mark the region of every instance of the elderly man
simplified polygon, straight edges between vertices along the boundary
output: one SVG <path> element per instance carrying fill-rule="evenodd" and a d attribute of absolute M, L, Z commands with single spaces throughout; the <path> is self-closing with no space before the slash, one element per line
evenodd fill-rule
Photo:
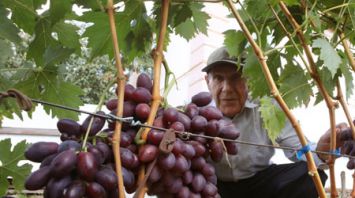
<path fill-rule="evenodd" d="M 222 198 L 237 197 L 254 198 L 252 197 L 275 198 L 277 197 L 284 198 L 296 197 L 294 198 L 318 197 L 312 178 L 308 175 L 308 171 L 305 156 L 300 159 L 296 157 L 294 152 L 289 151 L 285 151 L 285 155 L 296 163 L 277 165 L 271 164 L 270 159 L 274 153 L 274 149 L 240 144 L 238 146 L 239 151 L 237 156 L 230 156 L 231 168 L 225 161 L 215 164 L 218 181 L 218 191 Z M 262 119 L 258 110 L 259 106 L 258 102 L 251 100 L 248 96 L 248 91 L 246 80 L 243 76 L 242 71 L 242 67 L 245 61 L 242 57 L 240 61 L 235 58 L 230 57 L 225 46 L 214 51 L 208 59 L 207 66 L 201 70 L 207 73 L 205 77 L 208 87 L 216 105 L 221 111 L 225 117 L 229 117 L 240 131 L 240 135 L 239 140 L 267 145 L 273 144 L 268 137 L 267 132 L 262 126 Z M 287 122 L 285 127 L 279 136 L 275 141 L 281 146 L 292 147 L 298 149 L 302 147 L 296 134 L 291 124 Z M 329 151 L 329 142 L 330 138 L 329 131 L 319 141 L 317 150 Z M 314 159 L 317 166 L 323 164 L 327 157 L 314 155 Z M 327 176 L 323 170 L 319 169 L 319 174 L 324 186 Z M 311 149 L 316 149 L 317 145 L 309 142 Z M 342 128 L 346 126 L 343 124 L 337 127 Z"/>

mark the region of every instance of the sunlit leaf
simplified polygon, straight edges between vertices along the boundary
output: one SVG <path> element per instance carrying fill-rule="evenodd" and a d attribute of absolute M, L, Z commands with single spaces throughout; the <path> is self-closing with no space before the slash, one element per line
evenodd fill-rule
<path fill-rule="evenodd" d="M 328 68 L 332 75 L 333 78 L 341 62 L 341 59 L 336 51 L 327 40 L 321 38 L 317 38 L 319 39 L 314 40 L 312 46 L 312 47 L 316 48 L 320 48 L 320 59 L 324 61 L 324 65 Z"/>
<path fill-rule="evenodd" d="M 352 94 L 353 94 L 354 90 L 354 82 L 355 84 L 353 77 L 352 69 L 349 67 L 347 58 L 343 52 L 341 53 L 340 53 L 342 58 L 342 62 L 340 65 L 340 70 L 343 75 L 345 82 L 345 95 L 346 99 L 349 99 Z M 343 90 L 344 92 L 344 89 Z"/>
<path fill-rule="evenodd" d="M 273 141 L 274 143 L 276 138 L 277 138 L 281 131 L 284 127 L 286 122 L 286 117 L 284 113 L 280 107 L 275 105 L 272 101 L 272 99 L 268 97 L 264 97 L 260 99 L 261 108 L 260 106 L 260 108 L 261 116 L 263 120 L 263 125 L 266 130 L 267 130 L 269 138 Z"/>

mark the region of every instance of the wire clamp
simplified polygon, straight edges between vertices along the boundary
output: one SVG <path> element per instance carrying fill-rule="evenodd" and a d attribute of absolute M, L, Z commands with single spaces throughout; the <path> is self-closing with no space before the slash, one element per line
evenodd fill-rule
<path fill-rule="evenodd" d="M 298 151 L 297 149 L 296 156 L 299 161 L 300 160 L 302 156 L 303 155 L 307 153 L 311 150 L 309 145 L 308 144 L 306 145 L 300 149 Z"/>
<path fill-rule="evenodd" d="M 331 154 L 337 157 L 341 157 L 341 148 L 340 147 L 338 148 L 334 149 L 336 150 L 331 150 L 330 153 Z"/>

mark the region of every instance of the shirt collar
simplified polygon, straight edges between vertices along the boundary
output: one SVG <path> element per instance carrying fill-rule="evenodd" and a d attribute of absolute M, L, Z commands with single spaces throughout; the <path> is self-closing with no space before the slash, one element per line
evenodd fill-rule
<path fill-rule="evenodd" d="M 244 111 L 246 111 L 246 109 L 253 109 L 259 106 L 258 101 L 259 100 L 252 100 L 251 97 L 248 97 L 246 101 L 242 110 L 232 118 L 233 120 L 240 116 L 242 114 L 243 114 Z"/>
<path fill-rule="evenodd" d="M 247 108 L 254 108 L 259 106 L 258 102 L 253 100 L 252 101 L 250 97 L 249 96 L 245 103 L 244 107 Z"/>

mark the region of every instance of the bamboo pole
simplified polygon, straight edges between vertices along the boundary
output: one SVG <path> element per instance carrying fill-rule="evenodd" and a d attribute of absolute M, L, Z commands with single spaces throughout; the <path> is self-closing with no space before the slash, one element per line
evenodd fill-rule
<path fill-rule="evenodd" d="M 163 58 L 163 47 L 166 31 L 168 16 L 169 4 L 169 0 L 162 0 L 162 11 L 161 9 L 162 15 L 161 24 L 157 46 L 155 50 L 153 55 L 154 59 L 154 68 L 153 87 L 152 98 L 151 109 L 147 122 L 148 125 L 152 125 L 153 122 L 155 118 L 158 108 L 161 102 L 160 89 L 161 66 L 161 65 Z M 143 165 L 139 171 L 138 179 L 138 183 L 143 182 L 145 173 L 145 168 Z M 142 134 L 141 138 L 145 141 L 149 132 L 149 128 L 145 128 Z M 141 188 L 143 189 L 139 192 L 135 192 L 138 193 L 138 198 L 143 198 L 145 193 L 147 189 L 145 188 Z"/>
<path fill-rule="evenodd" d="M 289 11 L 285 4 L 281 1 L 279 4 L 281 9 L 295 30 L 298 37 L 305 52 L 311 71 L 311 76 L 315 81 L 317 86 L 325 101 L 328 108 L 331 128 L 331 133 L 330 146 L 333 151 L 336 149 L 336 137 L 335 114 L 334 112 L 335 108 L 335 104 L 330 97 L 321 81 L 316 68 L 316 65 L 313 59 L 311 51 L 309 47 L 306 42 L 304 35 L 299 25 L 292 15 Z M 330 155 L 328 160 L 328 164 L 330 169 L 331 193 L 331 197 L 337 197 L 338 195 L 336 188 L 334 169 L 334 163 L 335 159 L 334 156 Z"/>
<path fill-rule="evenodd" d="M 253 48 L 254 52 L 257 56 L 262 67 L 262 69 L 272 94 L 277 101 L 295 129 L 299 139 L 302 145 L 306 146 L 308 143 L 304 136 L 301 128 L 297 120 L 291 112 L 286 104 L 280 95 L 273 79 L 267 65 L 266 60 L 261 49 L 260 48 L 253 39 L 249 31 L 232 2 L 231 0 L 227 0 L 228 5 L 237 21 L 243 31 L 249 42 Z M 325 192 L 315 165 L 312 154 L 308 151 L 305 155 L 307 159 L 308 168 L 309 170 L 309 174 L 311 175 L 316 187 L 318 193 L 321 198 L 325 198 L 326 196 Z"/>
<path fill-rule="evenodd" d="M 115 23 L 114 13 L 113 0 L 108 0 L 107 5 L 107 11 L 109 18 L 110 28 L 114 47 L 115 65 L 118 71 L 117 76 L 118 95 L 117 116 L 122 118 L 123 112 L 124 91 L 125 83 L 125 77 L 123 71 L 121 60 L 119 47 Z M 112 142 L 113 142 L 113 150 L 115 161 L 115 166 L 117 175 L 118 183 L 119 198 L 125 198 L 125 194 L 124 187 L 122 172 L 120 153 L 120 139 L 122 124 L 121 122 L 116 122 L 116 124 Z"/>

